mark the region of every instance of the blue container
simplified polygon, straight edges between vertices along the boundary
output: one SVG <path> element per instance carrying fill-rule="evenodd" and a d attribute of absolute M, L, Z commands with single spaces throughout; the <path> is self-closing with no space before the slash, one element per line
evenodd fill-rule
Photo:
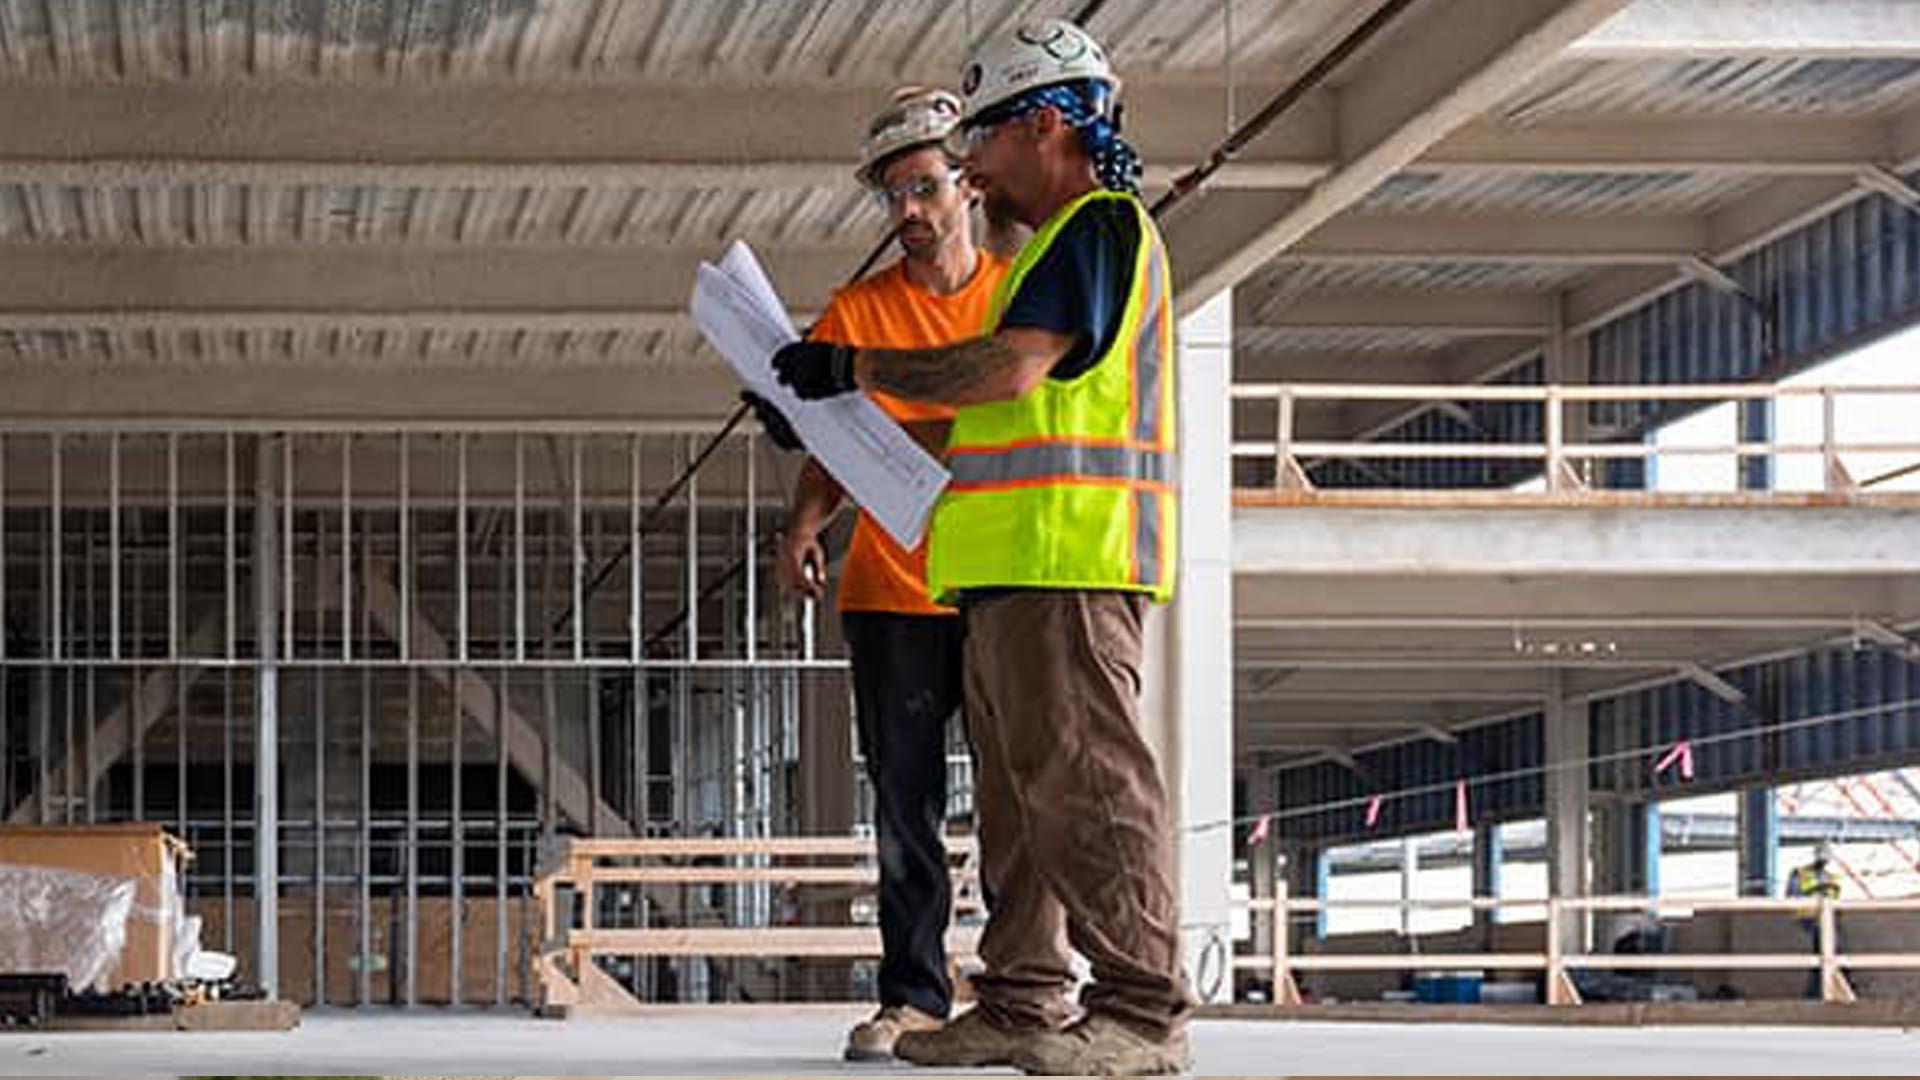
<path fill-rule="evenodd" d="M 1480 1004 L 1483 972 L 1469 972 L 1424 972 L 1415 974 L 1412 987 L 1415 1002 L 1430 1004 Z"/>

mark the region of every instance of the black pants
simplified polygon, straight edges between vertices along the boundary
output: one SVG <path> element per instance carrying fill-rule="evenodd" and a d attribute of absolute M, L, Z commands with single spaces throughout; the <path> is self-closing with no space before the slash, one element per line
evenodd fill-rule
<path fill-rule="evenodd" d="M 938 1018 L 948 1015 L 952 993 L 943 940 L 950 916 L 951 896 L 943 836 L 947 796 L 947 726 L 962 702 L 962 623 L 958 617 L 846 612 L 842 624 L 851 655 L 857 730 L 865 769 L 875 794 L 875 827 L 879 857 L 879 916 L 884 952 L 877 983 L 882 1006 L 906 1004 Z"/>

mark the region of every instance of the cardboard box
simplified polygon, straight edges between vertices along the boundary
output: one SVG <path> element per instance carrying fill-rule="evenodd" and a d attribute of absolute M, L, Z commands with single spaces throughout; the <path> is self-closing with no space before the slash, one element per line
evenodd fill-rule
<path fill-rule="evenodd" d="M 0 826 L 0 863 L 135 879 L 135 902 L 127 920 L 125 946 L 118 966 L 106 981 L 110 989 L 131 982 L 171 979 L 177 926 L 182 916 L 180 876 L 187 853 L 186 846 L 157 823 L 120 823 L 114 824 L 63 826 Z"/>

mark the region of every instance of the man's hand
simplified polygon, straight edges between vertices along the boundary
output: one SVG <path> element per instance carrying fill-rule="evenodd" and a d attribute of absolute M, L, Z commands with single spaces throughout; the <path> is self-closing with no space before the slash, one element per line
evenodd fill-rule
<path fill-rule="evenodd" d="M 751 391 L 742 391 L 739 398 L 751 408 L 771 442 L 781 450 L 796 451 L 804 449 L 803 443 L 787 418 L 775 405 Z"/>
<path fill-rule="evenodd" d="M 773 357 L 772 364 L 779 382 L 789 387 L 801 400 L 816 400 L 834 397 L 857 390 L 854 361 L 856 350 L 850 346 L 814 341 L 798 341 L 783 347 Z"/>
<path fill-rule="evenodd" d="M 791 527 L 782 535 L 774 563 L 776 582 L 784 591 L 818 600 L 824 597 L 826 589 L 826 555 L 815 531 L 802 527 Z"/>

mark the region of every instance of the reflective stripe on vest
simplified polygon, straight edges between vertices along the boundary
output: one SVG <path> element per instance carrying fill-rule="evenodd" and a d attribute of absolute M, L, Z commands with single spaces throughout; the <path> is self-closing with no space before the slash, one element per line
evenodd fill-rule
<path fill-rule="evenodd" d="M 1170 343 L 1170 335 L 1164 321 L 1167 293 L 1166 270 L 1163 259 L 1154 251 L 1147 259 L 1145 309 L 1143 325 L 1134 340 L 1132 363 L 1134 375 L 1134 438 L 1142 443 L 1158 445 L 1161 441 L 1161 408 L 1162 382 L 1165 360 L 1163 353 Z M 1143 234 L 1142 243 L 1148 242 Z"/>
<path fill-rule="evenodd" d="M 955 490 L 972 490 L 1041 482 L 1147 485 L 1165 486 L 1173 481 L 1173 455 L 1162 451 L 1122 446 L 1086 445 L 1060 442 L 992 449 L 966 449 L 951 455 L 948 464 L 952 477 L 949 485 Z"/>

